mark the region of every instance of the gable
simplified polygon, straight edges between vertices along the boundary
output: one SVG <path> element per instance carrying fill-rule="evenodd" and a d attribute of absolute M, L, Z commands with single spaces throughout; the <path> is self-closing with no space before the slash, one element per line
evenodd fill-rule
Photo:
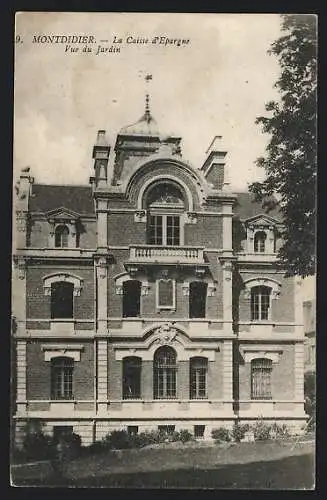
<path fill-rule="evenodd" d="M 80 216 L 79 214 L 75 212 L 64 207 L 60 207 L 60 208 L 49 211 L 46 214 L 47 218 L 57 220 L 55 219 L 66 220 L 77 220 Z"/>
<path fill-rule="evenodd" d="M 267 226 L 276 225 L 280 226 L 282 223 L 278 220 L 265 214 L 259 214 L 259 215 L 243 220 L 244 224 L 248 226 L 248 225 L 255 226 Z"/>

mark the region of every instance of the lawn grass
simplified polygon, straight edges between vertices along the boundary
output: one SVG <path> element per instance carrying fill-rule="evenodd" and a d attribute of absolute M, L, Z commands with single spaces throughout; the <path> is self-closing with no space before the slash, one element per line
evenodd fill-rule
<path fill-rule="evenodd" d="M 125 450 L 77 459 L 66 466 L 64 479 L 54 478 L 48 473 L 28 475 L 18 468 L 13 478 L 14 483 L 18 485 L 52 486 L 99 487 L 134 488 L 228 488 L 251 489 L 312 489 L 314 481 L 314 447 L 312 443 L 277 443 L 262 443 L 242 443 L 227 447 L 210 446 L 206 447 L 186 447 L 174 448 L 170 447 L 153 449 Z"/>

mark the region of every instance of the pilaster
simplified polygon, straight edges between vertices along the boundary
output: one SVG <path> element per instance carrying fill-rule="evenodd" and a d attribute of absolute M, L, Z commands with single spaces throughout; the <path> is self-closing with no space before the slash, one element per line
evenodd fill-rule
<path fill-rule="evenodd" d="M 233 397 L 233 357 L 232 340 L 225 340 L 223 344 L 223 399 L 226 401 L 232 401 Z"/>
<path fill-rule="evenodd" d="M 16 390 L 17 404 L 17 415 L 24 415 L 26 411 L 26 361 L 27 363 L 26 356 L 26 341 L 18 340 L 16 345 L 17 353 L 16 361 L 17 363 L 17 386 Z"/>
<path fill-rule="evenodd" d="M 107 256 L 103 255 L 97 257 L 95 265 L 96 265 L 96 281 L 97 291 L 96 295 L 97 313 L 97 332 L 101 334 L 107 334 L 108 301 L 107 297 L 108 295 L 108 277 L 107 260 Z"/>
<path fill-rule="evenodd" d="M 108 228 L 107 213 L 108 201 L 104 199 L 98 199 L 97 202 L 97 245 L 98 249 L 107 249 L 108 243 Z"/>
<path fill-rule="evenodd" d="M 227 260 L 222 263 L 223 273 L 223 317 L 224 323 L 228 323 L 224 326 L 229 330 L 225 333 L 232 333 L 232 323 L 233 319 L 232 310 L 232 276 L 233 266 L 231 261 Z"/>
<path fill-rule="evenodd" d="M 228 204 L 225 202 L 222 207 L 223 214 L 222 231 L 223 232 L 222 239 L 222 247 L 224 251 L 229 250 L 227 251 L 232 251 L 233 249 L 232 238 L 232 203 L 228 203 Z"/>
<path fill-rule="evenodd" d="M 294 361 L 295 391 L 294 395 L 294 399 L 298 401 L 304 401 L 304 343 L 296 343 L 294 348 L 295 350 Z"/>
<path fill-rule="evenodd" d="M 101 412 L 107 408 L 108 392 L 108 345 L 106 340 L 99 339 L 97 342 L 97 394 L 98 410 Z"/>
<path fill-rule="evenodd" d="M 23 257 L 19 257 L 15 259 L 13 268 L 12 289 L 12 313 L 16 320 L 17 326 L 17 333 L 19 333 L 25 329 L 26 319 L 26 262 Z"/>

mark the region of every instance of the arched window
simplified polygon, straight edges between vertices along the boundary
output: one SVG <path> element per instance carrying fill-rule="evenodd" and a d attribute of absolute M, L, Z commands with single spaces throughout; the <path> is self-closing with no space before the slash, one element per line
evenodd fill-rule
<path fill-rule="evenodd" d="M 166 346 L 164 347 L 160 347 L 156 352 L 154 356 L 154 399 L 172 399 L 176 398 L 177 361 L 176 354 L 173 348 Z"/>
<path fill-rule="evenodd" d="M 206 314 L 206 305 L 207 287 L 207 283 L 199 281 L 191 282 L 189 288 L 189 318 L 204 318 Z"/>
<path fill-rule="evenodd" d="M 271 359 L 260 358 L 258 359 L 253 359 L 251 362 L 251 399 L 271 399 L 271 385 L 272 363 Z"/>
<path fill-rule="evenodd" d="M 141 287 L 141 283 L 137 280 L 128 280 L 123 283 L 123 317 L 136 317 L 140 316 L 140 303 Z"/>
<path fill-rule="evenodd" d="M 254 240 L 254 252 L 257 253 L 264 253 L 266 250 L 266 233 L 263 231 L 258 231 L 255 233 Z"/>
<path fill-rule="evenodd" d="M 123 359 L 123 399 L 136 399 L 141 397 L 141 371 L 142 361 L 139 357 L 131 356 Z"/>
<path fill-rule="evenodd" d="M 68 247 L 68 242 L 69 230 L 67 226 L 65 225 L 60 225 L 56 227 L 55 232 L 55 247 L 65 248 Z"/>
<path fill-rule="evenodd" d="M 180 215 L 184 210 L 185 204 L 183 195 L 179 187 L 172 183 L 165 182 L 155 185 L 149 192 L 146 201 L 146 205 L 149 212 L 147 228 L 147 243 L 151 245 L 173 246 L 177 246 L 181 244 L 181 220 Z"/>
<path fill-rule="evenodd" d="M 72 283 L 59 281 L 51 284 L 51 318 L 73 318 L 73 294 L 74 286 Z"/>
<path fill-rule="evenodd" d="M 51 398 L 55 400 L 61 399 L 62 400 L 68 400 L 73 399 L 73 375 L 74 363 L 73 359 L 66 357 L 56 357 L 51 360 Z"/>
<path fill-rule="evenodd" d="M 190 399 L 205 399 L 208 397 L 207 392 L 207 382 L 208 362 L 207 358 L 201 357 L 195 357 L 190 359 Z"/>
<path fill-rule="evenodd" d="M 268 320 L 269 318 L 270 304 L 270 300 L 271 288 L 264 286 L 256 286 L 251 289 L 251 320 Z"/>

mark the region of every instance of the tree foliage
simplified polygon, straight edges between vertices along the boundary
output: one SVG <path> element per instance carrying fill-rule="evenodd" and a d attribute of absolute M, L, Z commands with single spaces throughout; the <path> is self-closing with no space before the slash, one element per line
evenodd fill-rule
<path fill-rule="evenodd" d="M 284 228 L 282 232 L 283 244 L 278 255 L 278 262 L 287 272 L 288 276 L 297 275 L 304 277 L 315 273 L 316 188 L 316 157 L 317 153 L 316 136 L 317 62 L 317 38 L 316 15 L 282 15 L 282 36 L 272 44 L 268 53 L 277 56 L 281 70 L 280 75 L 275 85 L 281 98 L 267 103 L 265 107 L 270 116 L 257 117 L 256 123 L 262 126 L 263 132 L 271 136 L 265 155 L 257 160 L 257 165 L 265 169 L 265 181 L 252 183 L 249 190 L 254 193 L 256 200 L 265 203 L 264 199 L 270 199 L 270 209 L 272 196 L 276 195 L 284 221 Z"/>

